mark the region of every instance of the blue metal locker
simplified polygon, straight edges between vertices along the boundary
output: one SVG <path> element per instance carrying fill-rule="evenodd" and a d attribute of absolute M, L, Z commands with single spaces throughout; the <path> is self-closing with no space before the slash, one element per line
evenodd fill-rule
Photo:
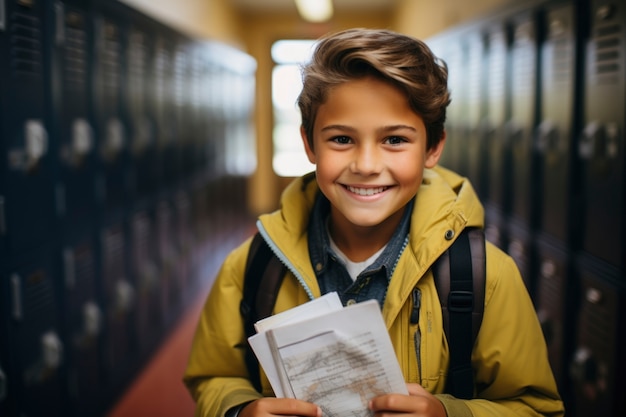
<path fill-rule="evenodd" d="M 153 104 L 151 108 L 156 128 L 156 144 L 157 148 L 156 155 L 156 162 L 159 187 L 160 191 L 165 188 L 170 189 L 175 183 L 177 169 L 176 152 L 175 121 L 173 115 L 174 111 L 173 96 L 173 80 L 174 42 L 165 29 L 161 29 L 156 33 L 153 67 Z"/>
<path fill-rule="evenodd" d="M 94 38 L 92 46 L 93 65 L 92 69 L 93 85 L 92 104 L 91 108 L 95 135 L 99 158 L 98 171 L 98 199 L 107 212 L 125 210 L 130 196 L 130 146 L 129 133 L 123 115 L 123 91 L 126 63 L 126 41 L 120 9 L 120 3 L 104 1 L 95 2 L 92 9 Z"/>
<path fill-rule="evenodd" d="M 584 193 L 582 226 L 584 230 L 583 241 L 583 249 L 593 255 L 623 269 L 626 265 L 625 233 L 626 227 L 624 215 L 626 211 L 625 198 L 625 181 L 624 122 L 626 115 L 626 28 L 626 5 L 622 2 L 617 2 L 606 0 L 592 0 L 590 17 L 591 21 L 589 38 L 586 44 L 586 57 L 584 103 L 584 127 L 580 137 L 578 151 L 582 161 Z"/>
<path fill-rule="evenodd" d="M 23 2 L 10 0 L 4 2 L 3 24 L 0 28 L 0 50 L 6 58 L 0 62 L 0 145 L 0 243 L 8 257 L 20 256 L 26 251 L 36 250 L 40 246 L 50 241 L 53 231 L 54 195 L 52 183 L 52 170 L 48 120 L 46 110 L 46 67 L 44 45 L 48 40 L 44 38 L 44 27 L 45 5 L 43 1 Z"/>
<path fill-rule="evenodd" d="M 106 399 L 114 398 L 118 390 L 126 384 L 128 380 L 138 368 L 138 343 L 135 323 L 137 311 L 137 293 L 136 286 L 131 277 L 129 253 L 131 248 L 126 218 L 110 219 L 109 224 L 104 224 L 99 237 L 98 269 L 104 294 L 104 368 L 106 384 L 106 391 L 105 395 Z"/>
<path fill-rule="evenodd" d="M 13 398 L 16 414 L 34 416 L 62 415 L 65 410 L 65 388 L 64 367 L 65 355 L 61 332 L 61 323 L 59 319 L 58 293 L 55 288 L 54 264 L 51 247 L 44 247 L 39 250 L 30 252 L 23 262 L 11 263 L 2 278 L 3 284 L 9 288 L 8 316 L 4 318 L 8 321 L 8 348 L 12 354 L 7 375 L 10 393 Z"/>
<path fill-rule="evenodd" d="M 510 202 L 505 203 L 510 207 L 510 216 L 530 228 L 535 228 L 538 203 L 535 190 L 541 179 L 538 168 L 536 149 L 534 141 L 534 132 L 538 122 L 539 113 L 538 98 L 540 81 L 538 76 L 539 62 L 539 47 L 540 37 L 538 27 L 540 17 L 539 13 L 533 10 L 511 18 L 512 39 L 510 49 L 511 62 L 510 67 L 510 114 L 507 128 L 508 144 L 510 151 L 511 171 L 509 175 L 510 182 L 502 187 L 508 190 Z"/>
<path fill-rule="evenodd" d="M 579 122 L 576 116 L 577 62 L 577 43 L 578 23 L 576 19 L 576 9 L 571 3 L 547 9 L 544 24 L 545 38 L 541 46 L 541 57 L 540 122 L 536 130 L 536 145 L 540 158 L 542 177 L 540 191 L 540 210 L 538 226 L 542 232 L 560 240 L 564 244 L 569 245 L 571 234 L 569 226 L 574 219 L 573 212 L 573 195 L 577 185 L 574 179 L 575 174 L 572 155 L 572 149 L 575 143 L 574 132 L 579 131 L 576 127 Z"/>
<path fill-rule="evenodd" d="M 53 27 L 49 37 L 55 41 L 51 45 L 51 136 L 54 140 L 54 149 L 57 165 L 56 189 L 57 201 L 57 256 L 59 276 L 58 283 L 63 303 L 64 338 L 67 357 L 67 383 L 72 412 L 79 415 L 93 413 L 100 405 L 100 395 L 103 385 L 101 357 L 101 332 L 102 310 L 97 281 L 96 258 L 96 152 L 92 120 L 89 111 L 91 95 L 91 47 L 92 39 L 90 10 L 86 1 L 67 0 L 50 3 L 49 23 Z"/>
<path fill-rule="evenodd" d="M 485 42 L 481 32 L 477 29 L 466 35 L 468 49 L 467 54 L 466 74 L 467 86 L 467 108 L 468 112 L 467 119 L 468 124 L 467 151 L 466 155 L 468 166 L 467 174 L 480 198 L 486 197 L 487 179 L 487 145 L 485 139 L 485 116 L 486 108 L 485 79 L 488 75 L 485 63 Z"/>
<path fill-rule="evenodd" d="M 154 207 L 146 207 L 145 209 L 136 211 L 130 219 L 131 267 L 132 280 L 135 284 L 136 292 L 136 307 L 137 311 L 135 327 L 139 352 L 143 355 L 152 353 L 162 334 L 163 323 L 162 294 L 164 290 L 161 267 L 159 263 L 156 230 L 156 215 Z"/>
<path fill-rule="evenodd" d="M 129 144 L 131 150 L 133 187 L 132 191 L 135 198 L 153 198 L 158 188 L 158 175 L 156 159 L 156 141 L 155 116 L 150 107 L 154 100 L 154 59 L 155 61 L 154 45 L 157 23 L 132 10 L 128 10 L 126 17 L 127 21 L 123 28 L 124 36 L 127 40 L 126 60 L 127 62 L 125 79 L 123 105 L 126 124 L 128 126 Z"/>
<path fill-rule="evenodd" d="M 578 302 L 579 310 L 575 327 L 577 331 L 574 350 L 569 369 L 572 387 L 570 414 L 576 416 L 600 415 L 605 416 L 626 416 L 626 402 L 623 395 L 626 390 L 626 383 L 623 377 L 626 373 L 626 361 L 623 357 L 626 342 L 623 335 L 626 330 L 626 290 L 622 276 L 614 266 L 596 258 L 585 255 L 579 257 L 576 265 L 580 276 L 580 293 Z"/>

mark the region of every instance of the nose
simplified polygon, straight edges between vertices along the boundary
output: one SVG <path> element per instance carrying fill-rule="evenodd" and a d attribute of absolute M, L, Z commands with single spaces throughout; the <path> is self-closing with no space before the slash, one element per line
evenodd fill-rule
<path fill-rule="evenodd" d="M 355 148 L 353 160 L 350 167 L 353 173 L 366 176 L 379 173 L 382 168 L 382 156 L 380 151 L 374 144 L 362 144 Z"/>

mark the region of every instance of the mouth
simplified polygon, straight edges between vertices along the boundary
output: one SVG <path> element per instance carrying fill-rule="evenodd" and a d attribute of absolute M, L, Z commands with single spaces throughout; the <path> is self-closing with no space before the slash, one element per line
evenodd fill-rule
<path fill-rule="evenodd" d="M 351 192 L 358 195 L 363 196 L 372 196 L 384 192 L 391 187 L 386 186 L 376 187 L 357 187 L 346 185 L 345 188 Z"/>

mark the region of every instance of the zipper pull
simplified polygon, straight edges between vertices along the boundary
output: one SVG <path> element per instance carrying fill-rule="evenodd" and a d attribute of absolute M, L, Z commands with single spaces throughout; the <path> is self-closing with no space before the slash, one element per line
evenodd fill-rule
<path fill-rule="evenodd" d="M 417 324 L 419 321 L 419 311 L 421 303 L 421 292 L 418 288 L 414 288 L 412 292 L 413 307 L 412 310 L 410 320 L 411 324 Z"/>

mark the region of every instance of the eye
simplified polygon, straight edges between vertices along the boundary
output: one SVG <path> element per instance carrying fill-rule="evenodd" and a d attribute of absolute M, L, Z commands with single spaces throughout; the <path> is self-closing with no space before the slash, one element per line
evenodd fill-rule
<path fill-rule="evenodd" d="M 349 137 L 345 136 L 336 136 L 331 139 L 331 140 L 336 143 L 339 144 L 347 144 L 351 143 L 351 139 Z"/>
<path fill-rule="evenodd" d="M 399 136 L 390 136 L 385 139 L 385 142 L 392 145 L 396 145 L 401 144 L 406 142 L 408 141 L 404 138 Z"/>

